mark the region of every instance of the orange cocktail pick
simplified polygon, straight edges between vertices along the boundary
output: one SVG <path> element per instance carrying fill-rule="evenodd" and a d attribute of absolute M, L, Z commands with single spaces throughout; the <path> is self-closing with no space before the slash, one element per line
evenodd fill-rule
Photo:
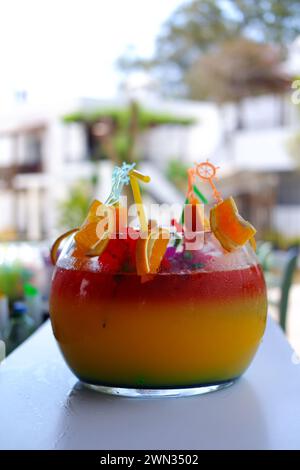
<path fill-rule="evenodd" d="M 217 179 L 216 174 L 218 167 L 215 166 L 207 160 L 206 161 L 198 164 L 196 164 L 195 172 L 198 177 L 204 181 L 209 183 L 213 191 L 214 198 L 215 198 L 217 202 L 222 202 L 222 198 L 220 193 L 217 189 L 215 185 L 213 179 Z"/>
<path fill-rule="evenodd" d="M 224 201 L 214 182 L 217 178 L 216 173 L 219 168 L 207 160 L 204 162 L 196 163 L 195 167 L 188 169 L 188 189 L 186 201 L 193 205 L 198 203 L 195 193 L 196 189 L 195 184 L 196 177 L 205 182 L 210 184 L 216 204 L 210 211 L 210 229 L 226 251 L 231 251 L 243 245 L 249 241 L 255 250 L 255 240 L 254 236 L 256 232 L 255 228 L 248 222 L 241 217 L 234 200 L 231 196 Z"/>
<path fill-rule="evenodd" d="M 210 210 L 210 227 L 215 236 L 226 251 L 232 251 L 250 241 L 251 245 L 255 248 L 255 241 L 254 236 L 256 232 L 255 228 L 248 222 L 242 218 L 232 197 L 223 200 L 221 194 L 217 189 L 213 180 L 217 178 L 216 173 L 219 168 L 214 165 L 207 160 L 207 161 L 196 165 L 196 173 L 202 180 L 208 182 L 212 188 L 213 194 L 217 204 Z"/>

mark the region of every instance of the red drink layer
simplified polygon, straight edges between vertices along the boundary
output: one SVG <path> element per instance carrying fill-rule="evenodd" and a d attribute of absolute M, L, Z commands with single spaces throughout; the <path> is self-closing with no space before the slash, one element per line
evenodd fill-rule
<path fill-rule="evenodd" d="M 260 268 L 256 264 L 240 269 L 205 271 L 175 274 L 171 273 L 156 274 L 153 279 L 143 283 L 140 277 L 132 273 L 117 274 L 70 269 L 56 268 L 52 288 L 50 309 L 54 333 L 65 359 L 78 378 L 88 383 L 121 387 L 145 388 L 188 387 L 223 382 L 240 376 L 249 365 L 257 349 L 265 328 L 266 316 L 266 295 L 264 279 Z"/>

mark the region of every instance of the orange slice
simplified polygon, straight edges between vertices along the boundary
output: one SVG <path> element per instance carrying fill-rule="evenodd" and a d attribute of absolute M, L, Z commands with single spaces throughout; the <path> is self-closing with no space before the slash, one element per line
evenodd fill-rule
<path fill-rule="evenodd" d="M 139 238 L 137 242 L 136 249 L 136 266 L 138 275 L 143 276 L 147 274 L 155 274 L 158 270 L 162 260 L 167 248 L 170 237 L 170 232 L 162 228 L 156 227 L 148 232 L 148 236 L 145 238 Z"/>
<path fill-rule="evenodd" d="M 98 208 L 103 205 L 100 201 L 96 200 L 94 200 L 91 204 L 89 208 L 88 214 L 84 223 L 82 224 L 84 225 L 88 224 L 87 223 L 95 221 L 96 218 L 100 216 L 97 215 Z"/>
<path fill-rule="evenodd" d="M 97 234 L 97 231 L 98 221 L 93 221 L 95 222 L 90 222 L 85 225 L 76 233 L 75 238 L 76 243 L 78 247 L 85 251 L 89 251 L 91 249 L 99 242 L 99 238 Z"/>
<path fill-rule="evenodd" d="M 99 240 L 96 229 L 97 229 L 97 225 L 100 219 L 97 215 L 97 210 L 102 204 L 99 200 L 94 200 L 91 205 L 88 212 L 87 216 L 81 227 L 75 237 L 76 245 L 80 250 L 85 252 L 92 248 Z"/>
<path fill-rule="evenodd" d="M 75 228 L 66 232 L 58 237 L 53 244 L 50 251 L 50 258 L 53 265 L 55 266 L 57 261 L 57 256 L 58 250 L 62 241 L 74 233 L 78 232 L 79 228 Z"/>
<path fill-rule="evenodd" d="M 255 228 L 248 222 L 239 215 L 237 207 L 233 198 L 229 196 L 229 198 L 221 202 L 212 208 L 210 212 L 210 223 L 212 231 L 225 250 L 231 251 L 243 245 L 253 238 L 256 232 Z"/>
<path fill-rule="evenodd" d="M 108 243 L 111 232 L 109 228 L 108 224 L 105 219 L 98 218 L 96 221 L 88 223 L 84 226 L 76 233 L 75 238 L 76 243 L 78 248 L 82 251 L 88 256 L 99 256 L 103 252 L 106 247 Z M 102 227 L 97 225 L 102 223 Z"/>
<path fill-rule="evenodd" d="M 110 232 L 106 231 L 102 238 L 91 248 L 86 252 L 86 256 L 92 257 L 95 256 L 100 256 L 106 248 L 108 244 L 110 239 L 109 237 L 109 233 Z"/>
<path fill-rule="evenodd" d="M 105 206 L 99 201 L 95 200 L 90 207 L 88 215 L 84 223 L 75 236 L 76 246 L 88 256 L 100 256 L 108 244 L 109 237 L 115 229 L 119 231 L 121 215 L 121 210 L 117 208 Z M 102 206 L 105 210 L 102 215 L 98 215 L 100 206 Z M 114 216 L 113 223 L 109 223 L 109 217 L 110 215 Z M 108 217 L 108 208 L 111 212 Z"/>

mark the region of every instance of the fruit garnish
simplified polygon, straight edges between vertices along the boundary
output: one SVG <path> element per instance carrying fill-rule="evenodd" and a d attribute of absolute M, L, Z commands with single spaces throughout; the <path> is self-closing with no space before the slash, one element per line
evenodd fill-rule
<path fill-rule="evenodd" d="M 226 251 L 231 251 L 243 245 L 253 238 L 256 232 L 255 228 L 248 222 L 242 218 L 238 212 L 237 207 L 233 198 L 229 196 L 229 198 L 219 203 L 210 210 L 210 221 L 211 229 L 215 236 Z"/>
<path fill-rule="evenodd" d="M 58 256 L 57 255 L 61 242 L 68 237 L 74 233 L 78 232 L 79 228 L 75 228 L 66 232 L 58 237 L 53 244 L 50 251 L 50 258 L 53 265 L 55 266 L 57 261 Z"/>
<path fill-rule="evenodd" d="M 87 217 L 81 228 L 80 228 L 75 237 L 76 245 L 88 256 L 100 256 L 102 252 L 106 249 L 110 236 L 117 230 L 119 230 L 120 224 L 120 216 L 121 212 L 119 208 L 107 207 L 95 199 L 91 206 Z M 101 214 L 100 206 L 103 208 L 103 213 Z M 109 221 L 109 216 L 112 219 Z"/>
<path fill-rule="evenodd" d="M 122 239 L 116 238 L 118 239 L 109 239 L 108 242 L 107 247 L 103 253 L 98 257 L 98 262 L 101 266 L 103 271 L 113 273 L 120 272 L 122 267 L 129 256 L 129 252 L 128 241 L 127 239 Z"/>
<path fill-rule="evenodd" d="M 85 225 L 79 230 L 75 236 L 75 240 L 78 247 L 87 252 L 93 249 L 96 245 L 96 244 L 100 242 L 99 238 L 97 234 L 97 229 L 98 221 L 94 221 L 96 222 L 90 222 Z"/>
<path fill-rule="evenodd" d="M 81 227 L 70 231 L 60 236 L 54 244 L 51 250 L 51 258 L 54 265 L 56 263 L 57 253 L 61 241 L 72 233 L 76 232 L 74 239 L 76 244 L 71 255 L 81 262 L 86 256 L 90 257 L 101 256 L 107 249 L 110 253 L 110 255 L 114 260 L 116 257 L 111 251 L 113 245 L 110 241 L 116 239 L 119 245 L 126 248 L 126 256 L 121 257 L 119 252 L 117 258 L 127 265 L 127 269 L 134 269 L 135 263 L 135 249 L 136 241 L 140 234 L 132 240 L 122 241 L 128 238 L 129 233 L 127 225 L 127 208 L 120 205 L 120 198 L 124 185 L 131 183 L 133 193 L 142 230 L 152 230 L 152 226 L 148 228 L 148 224 L 143 204 L 138 181 L 146 183 L 150 182 L 150 177 L 139 172 L 134 169 L 136 163 L 128 164 L 124 162 L 121 167 L 115 167 L 112 176 L 112 186 L 111 191 L 104 204 L 98 200 L 94 200 L 90 207 L 86 218 Z M 108 252 L 106 256 L 108 260 Z"/>
<path fill-rule="evenodd" d="M 107 247 L 110 240 L 108 231 L 106 232 L 103 238 L 91 248 L 86 252 L 86 256 L 91 257 L 100 256 L 104 251 Z"/>
<path fill-rule="evenodd" d="M 97 225 L 101 218 L 97 214 L 98 208 L 103 205 L 99 200 L 94 200 L 91 205 L 88 212 L 87 216 L 81 227 L 75 237 L 76 244 L 80 250 L 86 252 L 93 249 L 100 240 L 97 234 Z"/>
<path fill-rule="evenodd" d="M 148 232 L 148 236 L 145 238 L 139 238 L 136 245 L 136 264 L 137 274 L 141 276 L 148 274 L 155 274 L 159 268 L 164 255 L 167 249 L 168 243 L 170 239 L 170 233 L 168 230 L 161 228 L 157 227 Z"/>
<path fill-rule="evenodd" d="M 96 220 L 99 215 L 97 214 L 99 207 L 103 205 L 103 203 L 98 200 L 95 199 L 91 204 L 86 218 L 83 224 L 83 226 L 90 222 L 92 222 Z"/>

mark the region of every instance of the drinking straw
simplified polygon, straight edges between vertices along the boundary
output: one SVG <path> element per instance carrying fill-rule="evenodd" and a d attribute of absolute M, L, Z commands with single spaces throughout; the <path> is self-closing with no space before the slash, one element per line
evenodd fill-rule
<path fill-rule="evenodd" d="M 134 200 L 136 205 L 142 233 L 143 232 L 147 232 L 148 230 L 148 223 L 144 208 L 139 186 L 138 182 L 138 178 L 139 179 L 145 182 L 149 182 L 150 178 L 135 171 L 136 170 L 134 170 L 129 173 L 131 187 L 132 189 Z"/>
<path fill-rule="evenodd" d="M 203 203 L 206 204 L 208 203 L 208 201 L 204 195 L 200 192 L 196 185 L 193 185 L 193 190 L 194 192 Z M 183 209 L 181 214 L 180 223 L 183 224 L 184 222 L 184 208 L 187 203 L 188 205 L 189 200 L 188 196 L 185 200 Z"/>
<path fill-rule="evenodd" d="M 186 203 L 187 205 L 189 201 L 188 196 L 185 200 L 181 215 L 180 220 L 181 225 L 185 224 L 184 223 L 184 209 L 186 205 Z"/>
<path fill-rule="evenodd" d="M 151 179 L 150 176 L 145 175 L 136 170 L 132 170 L 130 174 L 137 178 L 138 179 L 146 183 L 149 183 Z"/>
<path fill-rule="evenodd" d="M 193 190 L 194 192 L 198 197 L 204 204 L 208 204 L 208 200 L 206 198 L 199 190 L 196 185 L 193 185 Z"/>

